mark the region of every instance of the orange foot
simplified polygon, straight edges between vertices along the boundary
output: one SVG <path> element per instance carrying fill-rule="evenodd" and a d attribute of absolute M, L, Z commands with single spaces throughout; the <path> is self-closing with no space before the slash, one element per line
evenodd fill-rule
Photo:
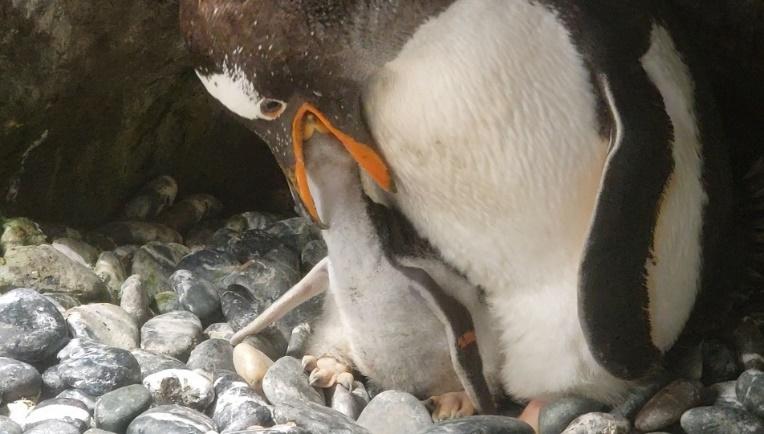
<path fill-rule="evenodd" d="M 451 392 L 431 397 L 427 400 L 428 407 L 432 409 L 432 420 L 435 422 L 474 415 L 475 413 L 475 408 L 471 400 L 463 390 L 459 392 Z"/>
<path fill-rule="evenodd" d="M 527 405 L 523 411 L 518 418 L 523 421 L 530 425 L 534 430 L 537 434 L 539 431 L 539 415 L 541 410 L 546 403 L 544 401 L 536 400 L 531 400 Z"/>
<path fill-rule="evenodd" d="M 302 365 L 304 369 L 309 375 L 309 381 L 312 386 L 322 388 L 329 388 L 336 384 L 341 384 L 349 391 L 353 389 L 354 378 L 350 368 L 347 364 L 342 363 L 331 357 L 326 357 L 316 358 L 315 356 L 307 355 L 302 358 Z"/>

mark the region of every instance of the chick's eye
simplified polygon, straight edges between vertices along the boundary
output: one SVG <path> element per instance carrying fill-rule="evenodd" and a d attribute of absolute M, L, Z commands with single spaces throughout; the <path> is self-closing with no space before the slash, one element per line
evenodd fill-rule
<path fill-rule="evenodd" d="M 284 102 L 276 99 L 264 98 L 260 103 L 260 110 L 263 115 L 270 119 L 275 119 L 282 113 L 286 106 Z"/>

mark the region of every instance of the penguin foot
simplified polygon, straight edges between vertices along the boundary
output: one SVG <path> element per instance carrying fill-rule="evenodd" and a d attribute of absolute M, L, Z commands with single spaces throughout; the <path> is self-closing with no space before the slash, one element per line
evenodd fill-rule
<path fill-rule="evenodd" d="M 517 418 L 525 422 L 533 428 L 535 433 L 539 433 L 539 418 L 540 412 L 546 403 L 543 401 L 533 399 L 526 406 L 522 413 Z"/>
<path fill-rule="evenodd" d="M 464 390 L 459 392 L 451 392 L 434 396 L 428 399 L 426 403 L 427 407 L 432 410 L 432 420 L 435 422 L 475 415 L 475 406 Z"/>
<path fill-rule="evenodd" d="M 350 391 L 353 389 L 354 377 L 349 366 L 332 357 L 323 357 L 319 358 L 309 355 L 305 355 L 302 360 L 302 365 L 304 370 L 309 373 L 309 381 L 312 386 L 322 388 L 330 388 L 336 384 L 340 384 Z"/>

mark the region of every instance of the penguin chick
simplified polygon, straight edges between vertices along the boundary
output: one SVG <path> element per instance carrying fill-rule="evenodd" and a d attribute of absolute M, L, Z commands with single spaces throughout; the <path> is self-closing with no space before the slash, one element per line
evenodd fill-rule
<path fill-rule="evenodd" d="M 479 296 L 480 292 L 443 262 L 390 211 L 369 201 L 363 192 L 358 167 L 337 141 L 323 134 L 316 134 L 305 146 L 307 176 L 320 220 L 329 227 L 321 232 L 328 246 L 328 257 L 321 261 L 294 287 L 250 324 L 231 338 L 234 346 L 247 336 L 258 332 L 309 298 L 328 290 L 322 317 L 318 319 L 306 351 L 319 357 L 306 356 L 303 362 L 314 386 L 329 387 L 338 382 L 352 388 L 351 366 L 382 388 L 404 390 L 422 398 L 432 397 L 435 420 L 472 414 L 476 409 L 486 414 L 494 409 L 493 398 L 499 391 L 499 354 L 496 350 L 498 339 L 490 325 L 487 306 Z"/>

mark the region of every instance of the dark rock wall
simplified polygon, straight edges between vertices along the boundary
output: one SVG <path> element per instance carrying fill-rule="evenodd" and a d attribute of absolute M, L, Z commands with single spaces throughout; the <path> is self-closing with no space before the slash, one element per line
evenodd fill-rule
<path fill-rule="evenodd" d="M 119 212 L 125 198 L 154 176 L 168 173 L 177 179 L 182 192 L 207 192 L 218 196 L 230 210 L 284 208 L 283 180 L 266 147 L 214 103 L 200 85 L 188 63 L 177 23 L 177 0 L 56 0 L 1 0 L 0 5 L 0 212 L 24 215 L 47 221 L 62 221 L 82 226 L 96 224 Z"/>

